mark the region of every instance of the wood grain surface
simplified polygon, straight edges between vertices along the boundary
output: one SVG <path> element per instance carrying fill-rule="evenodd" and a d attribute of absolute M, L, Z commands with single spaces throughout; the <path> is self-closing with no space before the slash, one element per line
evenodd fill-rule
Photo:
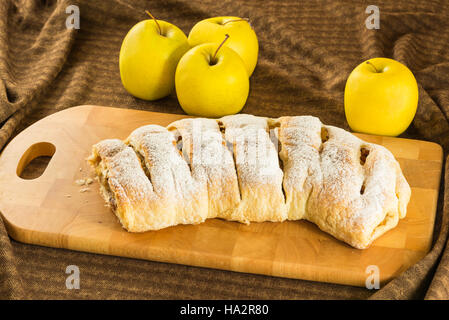
<path fill-rule="evenodd" d="M 80 106 L 61 111 L 39 121 L 22 132 L 5 148 L 0 157 L 0 209 L 11 237 L 22 242 L 54 247 L 105 254 L 244 272 L 360 286 L 364 286 L 368 275 L 366 267 L 374 265 L 379 268 L 381 284 L 388 281 L 422 258 L 428 251 L 431 245 L 442 165 L 442 148 L 437 144 L 423 141 L 357 134 L 361 139 L 383 145 L 395 155 L 412 189 L 412 195 L 406 218 L 400 221 L 397 227 L 376 240 L 370 248 L 365 250 L 355 249 L 321 231 L 311 223 L 304 221 L 253 223 L 249 225 L 215 219 L 211 219 L 200 225 L 184 225 L 138 234 L 129 233 L 122 229 L 118 221 L 100 196 L 98 182 L 90 184 L 87 191 L 80 192 L 83 187 L 74 182 L 79 179 L 93 178 L 93 172 L 85 161 L 94 143 L 106 138 L 124 138 L 137 127 L 150 123 L 164 125 L 186 116 L 97 106 Z M 28 163 L 38 156 L 52 156 L 46 169 L 40 177 L 30 180 L 20 178 L 21 173 Z"/>

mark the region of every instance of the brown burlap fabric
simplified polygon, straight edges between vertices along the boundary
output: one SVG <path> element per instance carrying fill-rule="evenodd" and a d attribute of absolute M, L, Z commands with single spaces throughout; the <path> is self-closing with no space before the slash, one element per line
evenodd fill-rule
<path fill-rule="evenodd" d="M 37 120 L 57 111 L 80 104 L 92 104 L 177 113 L 183 113 L 174 96 L 153 102 L 140 101 L 127 94 L 121 85 L 118 67 L 118 57 L 121 41 L 132 25 L 146 17 L 143 10 L 148 9 L 159 18 L 174 23 L 187 34 L 195 22 L 211 16 L 231 15 L 249 17 L 259 39 L 260 52 L 258 65 L 251 79 L 251 93 L 243 112 L 267 116 L 295 115 L 308 114 L 320 117 L 323 122 L 348 129 L 344 116 L 343 99 L 345 81 L 351 70 L 365 59 L 381 56 L 391 57 L 405 64 L 413 71 L 419 84 L 420 101 L 417 115 L 412 125 L 403 136 L 433 141 L 443 145 L 446 157 L 449 147 L 449 8 L 446 1 L 399 0 L 386 2 L 376 1 L 380 9 L 380 30 L 368 30 L 365 25 L 367 1 L 264 1 L 170 0 L 166 1 L 84 0 L 0 0 L 0 149 L 16 134 Z M 303 299 L 428 298 L 432 299 L 449 298 L 449 250 L 446 246 L 449 223 L 449 186 L 446 166 L 440 194 L 434 244 L 431 252 L 421 261 L 378 291 L 352 287 L 238 273 L 83 253 L 22 244 L 10 239 L 0 218 L 0 298 L 174 298 Z M 81 290 L 67 290 L 65 268 L 72 264 L 79 266 L 81 273 Z M 78 4 L 81 14 L 81 30 L 67 30 L 66 25 L 66 6 Z"/>

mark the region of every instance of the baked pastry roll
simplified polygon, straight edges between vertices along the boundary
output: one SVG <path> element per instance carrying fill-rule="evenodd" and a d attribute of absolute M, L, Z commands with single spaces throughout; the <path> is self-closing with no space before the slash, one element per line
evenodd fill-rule
<path fill-rule="evenodd" d="M 89 160 L 98 175 L 102 195 L 118 217 L 124 228 L 133 232 L 155 230 L 179 224 L 193 224 L 202 222 L 208 218 L 220 218 L 244 223 L 266 221 L 276 222 L 305 219 L 314 223 L 322 230 L 357 248 L 366 248 L 378 237 L 395 226 L 405 215 L 411 192 L 398 163 L 390 152 L 382 146 L 362 141 L 350 133 L 335 127 L 323 125 L 318 118 L 309 116 L 283 117 L 275 119 L 240 114 L 219 119 L 185 119 L 174 122 L 166 128 L 155 125 L 144 126 L 135 130 L 124 142 L 117 140 L 104 140 L 93 146 L 92 154 Z"/>

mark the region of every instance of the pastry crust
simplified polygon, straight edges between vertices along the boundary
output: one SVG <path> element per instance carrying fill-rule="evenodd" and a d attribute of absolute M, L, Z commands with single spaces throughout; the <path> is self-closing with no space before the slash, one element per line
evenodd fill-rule
<path fill-rule="evenodd" d="M 175 136 L 165 128 L 157 125 L 147 125 L 134 130 L 125 141 L 136 153 L 140 157 L 150 182 L 154 188 L 154 192 L 164 205 L 164 213 L 173 215 L 173 225 L 178 224 L 190 224 L 203 222 L 207 217 L 207 193 L 203 183 L 193 178 L 188 164 L 185 160 L 181 151 L 176 146 Z"/>
<path fill-rule="evenodd" d="M 366 248 L 379 236 L 397 225 L 399 218 L 403 217 L 401 213 L 401 203 L 397 195 L 408 203 L 410 196 L 410 189 L 408 185 L 397 184 L 397 178 L 402 182 L 403 177 L 398 164 L 391 153 L 386 149 L 380 146 L 364 142 L 342 129 L 330 126 L 323 126 L 328 133 L 328 139 L 322 145 L 320 155 L 321 181 L 320 187 L 314 190 L 310 197 L 307 209 L 307 219 L 315 224 L 321 229 L 357 248 Z"/>
<path fill-rule="evenodd" d="M 216 120 L 199 118 L 197 119 L 183 119 L 173 123 L 168 126 L 168 130 L 174 133 L 177 144 L 181 150 L 190 166 L 194 180 L 198 181 L 207 191 L 208 204 L 207 205 L 208 210 L 207 218 L 214 218 L 219 217 L 224 219 L 244 222 L 241 217 L 235 214 L 235 208 L 240 204 L 240 195 L 237 176 L 231 151 L 227 147 L 226 142 Z"/>
<path fill-rule="evenodd" d="M 305 218 L 307 213 L 307 204 L 310 196 L 313 190 L 319 190 L 321 183 L 322 177 L 320 165 L 320 148 L 322 143 L 321 136 L 321 132 L 322 124 L 318 118 L 309 116 L 299 116 L 295 117 L 282 117 L 274 122 L 275 129 L 275 134 L 278 140 L 279 152 L 279 156 L 282 162 L 284 174 L 283 185 L 286 197 L 286 205 L 288 209 L 288 220 L 297 220 Z"/>
<path fill-rule="evenodd" d="M 145 231 L 147 225 L 151 225 L 155 228 L 162 228 L 173 224 L 175 221 L 174 217 L 167 216 L 164 212 L 154 192 L 151 184 L 147 178 L 141 166 L 139 159 L 133 150 L 121 141 L 116 139 L 108 139 L 94 145 L 92 155 L 89 160 L 94 167 L 100 183 L 101 192 L 106 201 L 118 217 L 123 227 L 129 231 Z"/>
<path fill-rule="evenodd" d="M 375 239 L 396 226 L 399 220 L 405 217 L 411 191 L 394 156 L 384 147 L 363 141 L 343 129 L 323 125 L 318 118 L 310 116 L 283 117 L 275 119 L 240 114 L 216 119 L 183 119 L 170 124 L 167 128 L 156 125 L 149 125 L 138 128 L 123 142 L 115 139 L 104 140 L 93 146 L 90 162 L 99 178 L 102 195 L 115 213 L 126 230 L 136 232 L 159 229 L 179 224 L 194 224 L 202 222 L 209 218 L 220 218 L 245 223 L 267 221 L 276 222 L 305 219 L 314 223 L 322 230 L 358 249 L 367 248 Z"/>
<path fill-rule="evenodd" d="M 224 133 L 227 143 L 232 149 L 240 190 L 242 202 L 234 209 L 241 222 L 284 221 L 287 217 L 287 212 L 282 187 L 283 173 L 279 165 L 279 159 L 276 147 L 270 139 L 269 132 L 268 119 L 244 114 L 227 116 L 220 119 L 219 122 L 225 128 Z"/>

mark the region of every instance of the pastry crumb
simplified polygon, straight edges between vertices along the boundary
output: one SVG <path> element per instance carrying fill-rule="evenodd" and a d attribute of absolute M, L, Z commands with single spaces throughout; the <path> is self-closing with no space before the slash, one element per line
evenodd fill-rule
<path fill-rule="evenodd" d="M 90 188 L 83 188 L 78 191 L 81 193 L 82 193 L 86 192 L 90 190 Z"/>
<path fill-rule="evenodd" d="M 85 178 L 81 179 L 78 179 L 74 182 L 79 186 L 87 186 L 93 183 L 94 180 L 91 178 Z"/>
<path fill-rule="evenodd" d="M 66 194 L 65 197 L 70 198 L 71 198 L 71 195 L 70 194 Z"/>
<path fill-rule="evenodd" d="M 75 181 L 76 184 L 80 186 L 85 185 L 86 182 L 85 179 L 79 179 Z"/>

